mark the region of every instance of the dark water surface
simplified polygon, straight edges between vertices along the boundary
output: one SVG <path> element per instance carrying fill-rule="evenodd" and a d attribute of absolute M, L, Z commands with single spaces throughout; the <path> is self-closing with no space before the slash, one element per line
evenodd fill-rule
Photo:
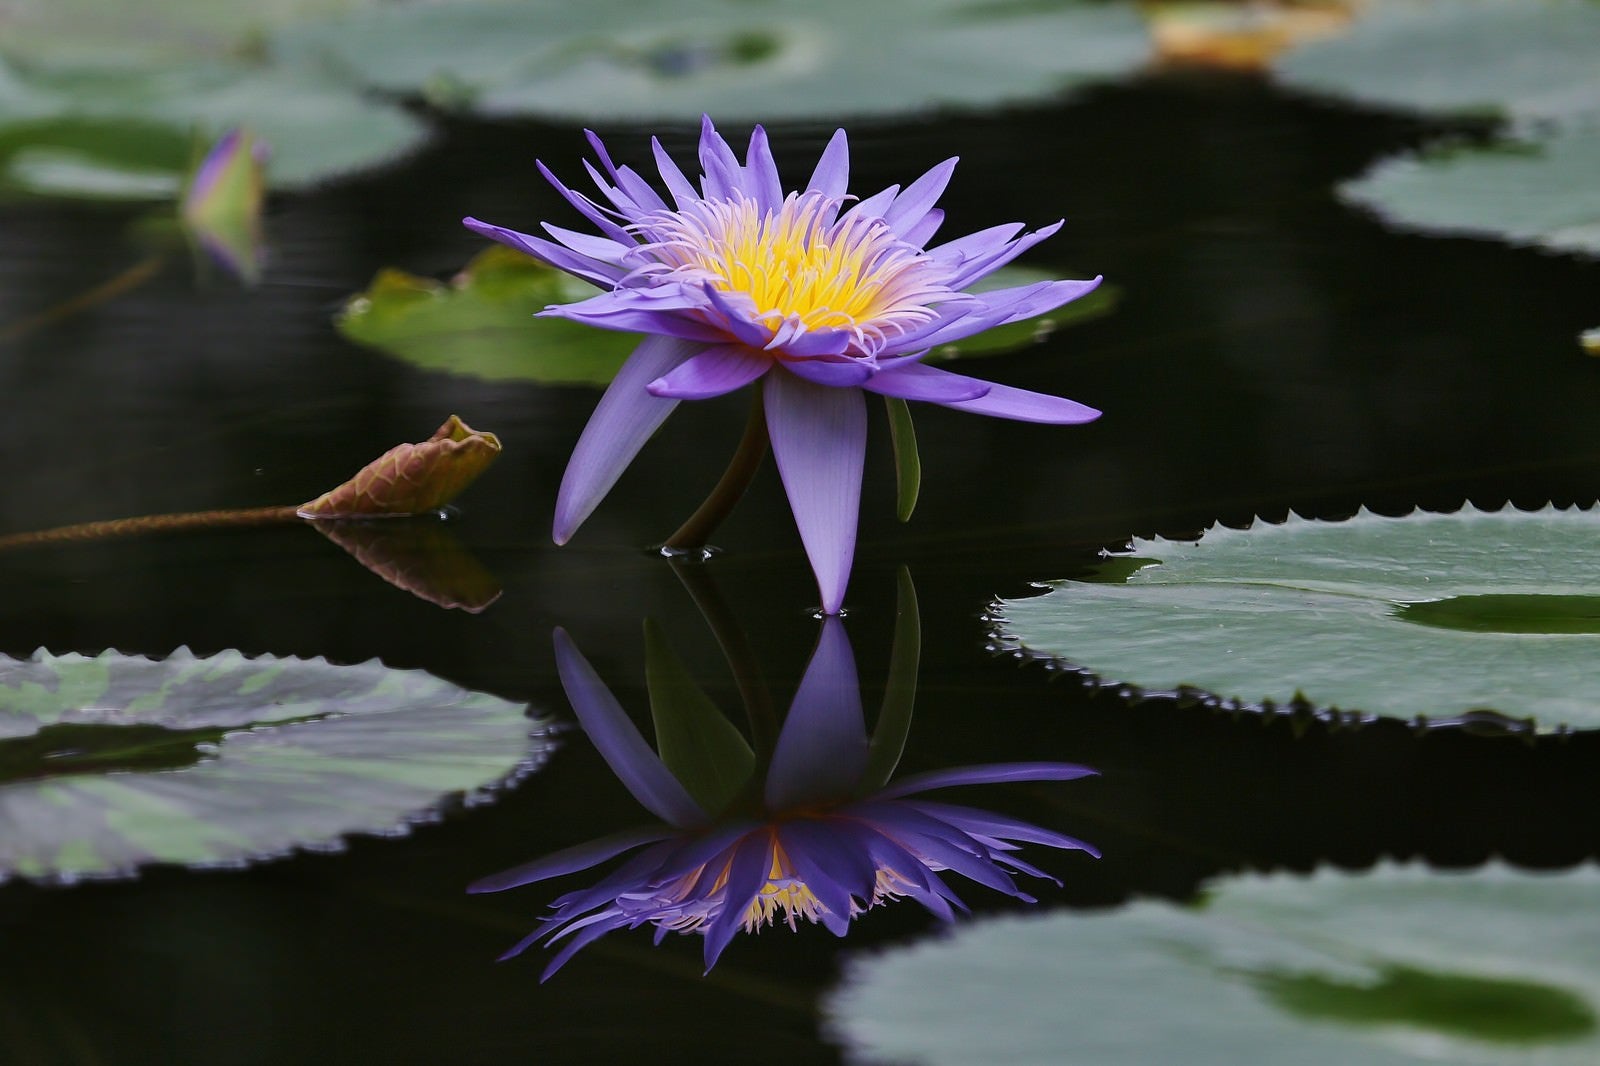
<path fill-rule="evenodd" d="M 898 566 L 910 567 L 922 602 L 924 666 L 905 770 L 1035 757 L 1089 763 L 1104 776 L 1076 783 L 978 788 L 962 799 L 1093 840 L 1105 858 L 1030 849 L 1029 858 L 1065 882 L 1036 888 L 1047 908 L 1188 895 L 1221 871 L 1361 867 L 1387 856 L 1469 867 L 1496 855 L 1527 867 L 1567 867 L 1597 853 L 1600 737 L 1485 737 L 1384 723 L 1354 729 L 1120 699 L 987 650 L 989 601 L 1085 570 L 1101 547 L 1293 511 L 1311 516 L 1593 501 L 1600 492 L 1600 364 L 1581 355 L 1575 334 L 1595 324 L 1600 265 L 1482 242 L 1396 234 L 1337 204 L 1330 189 L 1380 155 L 1423 142 L 1434 126 L 1290 99 L 1245 78 L 1173 77 L 998 116 L 851 128 L 855 191 L 906 181 L 950 153 L 963 158 L 946 204 L 951 235 L 1008 220 L 1069 223 L 1028 260 L 1071 277 L 1102 273 L 1121 291 L 1118 310 L 1025 352 L 969 365 L 976 375 L 1080 399 L 1107 412 L 1094 426 L 1057 429 L 920 409 L 924 497 L 910 526 L 896 524 L 886 433 L 875 423 L 848 624 L 871 707 L 886 670 Z M 596 392 L 428 375 L 340 340 L 330 319 L 385 264 L 443 277 L 481 247 L 457 222 L 466 213 L 525 230 L 546 218 L 577 225 L 532 169 L 535 155 L 575 180 L 583 143 L 576 129 L 523 125 L 451 125 L 433 149 L 387 172 L 271 205 L 269 270 L 259 288 L 197 284 L 184 261 L 122 297 L 0 348 L 1 533 L 125 515 L 298 502 L 329 488 L 391 443 L 422 438 L 451 411 L 503 438 L 506 454 L 463 499 L 457 537 L 503 582 L 504 596 L 480 616 L 439 609 L 377 580 L 312 531 L 290 526 L 0 553 L 0 652 L 239 650 L 416 667 L 569 720 L 551 655 L 551 628 L 566 626 L 627 707 L 644 714 L 642 618 L 655 616 L 719 701 L 735 703 L 713 641 L 667 565 L 638 549 L 667 535 L 717 476 L 745 418 L 739 398 L 682 406 L 568 548 L 548 543 L 555 486 Z M 152 870 L 132 883 L 0 887 L 0 1060 L 24 1062 L 828 1062 L 842 1054 L 821 1037 L 815 1005 L 845 954 L 921 935 L 933 922 L 914 904 L 874 909 L 840 942 L 816 926 L 738 938 L 709 977 L 701 975 L 699 938 L 620 933 L 598 942 L 541 987 L 542 952 L 495 964 L 571 880 L 494 896 L 464 895 L 475 878 L 643 820 L 582 734 L 568 730 L 550 763 L 493 805 L 458 810 L 402 839 L 357 839 L 343 855 L 305 855 L 243 871 Z M 729 551 L 709 566 L 780 695 L 792 689 L 815 638 L 815 589 L 771 468 L 717 538 Z M 73 295 L 142 259 L 124 209 L 24 204 L 0 207 L 0 327 Z M 831 128 L 774 129 L 780 166 L 803 178 Z M 642 161 L 649 131 L 606 131 L 615 159 Z M 960 892 L 978 912 L 1011 904 L 970 884 Z M 663 137 L 681 153 L 693 130 Z"/>

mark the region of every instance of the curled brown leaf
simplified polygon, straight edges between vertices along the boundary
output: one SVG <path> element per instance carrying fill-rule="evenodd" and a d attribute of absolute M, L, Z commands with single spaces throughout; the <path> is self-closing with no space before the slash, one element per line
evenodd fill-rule
<path fill-rule="evenodd" d="M 454 414 L 427 441 L 397 445 L 372 462 L 345 483 L 296 509 L 300 517 L 311 519 L 359 518 L 414 515 L 434 511 L 450 502 L 484 471 L 502 449 L 496 435 L 471 429 Z"/>

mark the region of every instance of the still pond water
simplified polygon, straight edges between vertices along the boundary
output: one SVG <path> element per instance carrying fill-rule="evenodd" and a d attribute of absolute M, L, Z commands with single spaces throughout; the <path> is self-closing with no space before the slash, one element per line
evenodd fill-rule
<path fill-rule="evenodd" d="M 22 1063 L 541 1062 L 833 1062 L 851 1057 L 823 1016 L 847 959 L 927 936 L 938 923 L 911 902 L 872 909 L 840 940 L 816 925 L 739 937 L 704 977 L 699 938 L 616 932 L 539 984 L 547 949 L 493 961 L 587 873 L 494 896 L 464 894 L 475 879 L 645 820 L 571 719 L 550 647 L 554 627 L 567 629 L 624 705 L 645 721 L 643 619 L 654 618 L 721 706 L 739 702 L 711 632 L 669 564 L 649 554 L 715 478 L 745 419 L 739 399 L 698 404 L 671 420 L 572 544 L 557 550 L 546 537 L 559 476 L 596 392 L 426 373 L 340 339 L 331 319 L 385 265 L 445 277 L 481 247 L 457 220 L 469 214 L 525 230 L 569 213 L 532 170 L 535 155 L 572 176 L 584 145 L 575 127 L 457 122 L 427 152 L 389 170 L 270 204 L 268 268 L 257 288 L 197 279 L 177 260 L 139 288 L 0 348 L 2 532 L 114 517 L 306 500 L 395 442 L 420 439 L 452 412 L 502 438 L 505 455 L 462 499 L 453 532 L 505 590 L 481 614 L 442 609 L 378 580 L 317 534 L 296 526 L 194 533 L 0 553 L 0 652 L 269 653 L 422 669 L 468 688 L 527 703 L 557 743 L 548 760 L 492 803 L 456 807 L 401 838 L 356 838 L 342 854 L 304 854 L 238 871 L 149 870 L 132 882 L 0 886 L 0 1059 Z M 1107 412 L 1091 427 L 1047 428 L 926 409 L 919 420 L 925 477 L 918 515 L 897 524 L 886 435 L 873 427 L 858 560 L 845 618 L 871 713 L 888 669 L 899 567 L 909 569 L 921 601 L 922 671 L 902 772 L 1029 758 L 1086 763 L 1101 773 L 1084 781 L 981 786 L 953 798 L 1092 841 L 1104 857 L 1032 846 L 1024 854 L 1063 885 L 1024 878 L 1044 909 L 1108 907 L 1146 896 L 1185 901 L 1228 872 L 1365 868 L 1387 858 L 1469 868 L 1499 857 L 1519 867 L 1570 868 L 1600 846 L 1596 736 L 1487 736 L 1384 722 L 1355 727 L 1125 698 L 991 649 L 990 602 L 1080 573 L 1134 535 L 1188 536 L 1217 521 L 1502 505 L 1585 504 L 1600 495 L 1600 369 L 1573 340 L 1596 316 L 1597 264 L 1478 241 L 1401 235 L 1335 202 L 1331 186 L 1439 127 L 1292 98 L 1245 76 L 1168 75 L 1007 114 L 851 128 L 855 191 L 904 181 L 952 153 L 964 160 L 945 202 L 952 234 L 1011 219 L 1068 225 L 1028 259 L 1065 277 L 1103 273 L 1118 292 L 1115 313 L 1061 331 L 1029 350 L 972 365 L 979 376 L 1073 397 Z M 815 588 L 771 467 L 716 539 L 728 550 L 706 567 L 783 707 L 816 641 Z M 30 203 L 0 207 L 0 324 L 61 302 L 140 261 L 129 210 Z M 780 167 L 803 175 L 832 130 L 824 125 L 775 128 Z M 616 159 L 640 160 L 653 130 L 605 129 Z M 1164 1010 L 1130 984 L 1116 1000 L 1130 1027 Z M 957 889 L 978 915 L 1023 905 L 965 882 Z M 695 130 L 663 130 L 669 149 L 684 152 Z"/>

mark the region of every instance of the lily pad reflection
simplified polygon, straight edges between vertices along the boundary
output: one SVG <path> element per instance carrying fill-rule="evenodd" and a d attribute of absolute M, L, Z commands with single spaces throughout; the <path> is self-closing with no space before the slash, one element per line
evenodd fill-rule
<path fill-rule="evenodd" d="M 65 883 L 88 877 L 127 876 L 148 862 L 229 867 L 299 849 L 335 849 L 351 833 L 397 834 L 434 816 L 451 797 L 478 798 L 535 766 L 547 750 L 538 724 L 525 717 L 526 706 L 463 689 L 420 671 L 390 669 L 375 661 L 344 667 L 319 659 L 248 657 L 231 650 L 201 659 L 183 647 L 161 661 L 109 651 L 93 657 L 39 651 L 25 661 L 0 656 L 0 881 L 13 877 Z"/>

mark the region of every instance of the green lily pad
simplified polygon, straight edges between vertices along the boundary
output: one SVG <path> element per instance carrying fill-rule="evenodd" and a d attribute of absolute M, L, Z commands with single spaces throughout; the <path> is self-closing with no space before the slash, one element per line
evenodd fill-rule
<path fill-rule="evenodd" d="M 1000 642 L 1062 660 L 1103 680 L 1158 691 L 1197 689 L 1233 704 L 1259 708 L 1304 699 L 1316 706 L 1405 718 L 1454 716 L 1483 709 L 1536 720 L 1538 726 L 1600 727 L 1600 551 L 1594 550 L 1597 511 L 1548 508 L 1535 512 L 1466 510 L 1448 514 L 1417 512 L 1399 519 L 1363 512 L 1343 523 L 1290 518 L 1282 524 L 1259 522 L 1244 530 L 1215 526 L 1196 541 L 1135 540 L 1127 554 L 1108 560 L 1106 580 L 1058 582 L 1046 596 L 1001 602 Z"/>
<path fill-rule="evenodd" d="M 737 0 L 695 0 L 655 6 L 617 0 L 573 4 L 558 0 L 463 0 L 447 4 L 394 4 L 288 28 L 271 38 L 274 50 L 287 56 L 316 56 L 382 90 L 419 95 L 492 115 L 537 115 L 590 120 L 644 119 L 697 120 L 704 111 L 728 120 L 904 114 L 953 105 L 980 106 L 1055 95 L 1078 85 L 1131 74 L 1143 65 L 1151 48 L 1134 5 L 1068 0 L 1039 4 L 997 0 L 817 0 L 805 5 L 754 4 Z"/>
<path fill-rule="evenodd" d="M 1441 874 L 1387 864 L 1365 874 L 1250 877 L 1225 882 L 1198 908 L 1143 901 L 1116 911 L 1021 915 L 959 927 L 952 935 L 855 961 L 826 1007 L 849 1061 L 929 1065 L 980 1062 L 1182 1063 L 1203 1066 L 1257 1062 L 1320 1066 L 1422 1064 L 1586 1064 L 1600 1060 L 1600 914 L 1594 906 L 1600 873 L 1588 868 L 1552 877 L 1493 867 L 1467 874 Z"/>
<path fill-rule="evenodd" d="M 1371 105 L 1426 112 L 1537 120 L 1560 119 L 1600 110 L 1600 5 L 1586 0 L 1378 0 L 1344 32 L 1286 52 L 1276 63 L 1277 80 L 1289 87 Z"/>
<path fill-rule="evenodd" d="M 149 862 L 230 867 L 299 849 L 334 850 L 351 833 L 397 834 L 434 815 L 450 797 L 478 798 L 535 766 L 547 748 L 523 705 L 460 688 L 420 671 L 388 669 L 376 661 L 350 666 L 229 651 L 200 659 L 182 647 L 162 661 L 108 652 L 92 657 L 37 652 L 25 661 L 0 656 L 0 877 L 60 882 L 130 875 Z"/>
<path fill-rule="evenodd" d="M 549 304 L 574 302 L 595 294 L 593 286 L 497 244 L 480 253 L 448 284 L 390 269 L 380 272 L 366 291 L 350 299 L 336 320 L 340 332 L 357 343 L 394 355 L 420 368 L 444 371 L 486 379 L 606 385 L 640 341 L 639 335 L 600 330 L 558 318 L 534 318 Z"/>
<path fill-rule="evenodd" d="M 1482 147 L 1454 147 L 1381 161 L 1364 175 L 1339 187 L 1341 198 L 1369 209 L 1390 225 L 1432 233 L 1485 236 L 1562 251 L 1600 254 L 1600 185 L 1594 178 L 1600 171 L 1600 123 L 1587 127 L 1556 127 L 1514 142 Z M 1600 69 L 1600 51 L 1597 47 L 1593 63 Z"/>

